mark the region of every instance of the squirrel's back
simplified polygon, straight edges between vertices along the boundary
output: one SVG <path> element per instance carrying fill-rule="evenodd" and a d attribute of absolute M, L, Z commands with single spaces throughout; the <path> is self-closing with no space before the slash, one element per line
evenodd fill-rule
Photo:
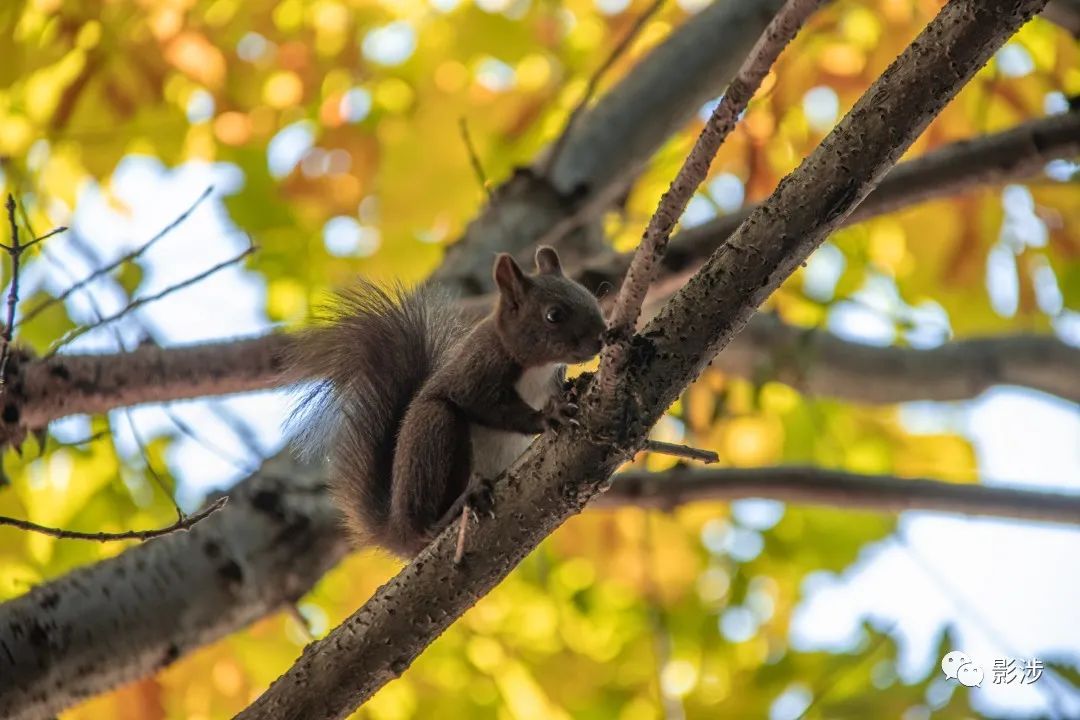
<path fill-rule="evenodd" d="M 408 405 L 429 376 L 446 360 L 467 330 L 467 324 L 447 291 L 424 285 L 409 290 L 398 284 L 386 290 L 362 278 L 347 290 L 338 293 L 321 322 L 299 334 L 291 352 L 290 363 L 308 377 L 318 378 L 317 383 L 301 400 L 291 423 L 298 431 L 296 442 L 305 454 L 330 458 L 330 490 L 354 533 L 378 542 L 385 533 L 390 511 L 393 451 L 398 430 Z"/>

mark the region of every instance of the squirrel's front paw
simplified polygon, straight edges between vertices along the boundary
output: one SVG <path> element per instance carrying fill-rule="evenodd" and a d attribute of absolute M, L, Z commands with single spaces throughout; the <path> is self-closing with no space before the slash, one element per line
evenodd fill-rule
<path fill-rule="evenodd" d="M 571 426 L 578 427 L 580 424 L 576 418 L 579 412 L 579 405 L 561 398 L 553 398 L 545 410 L 545 419 L 544 423 L 547 429 L 552 430 L 558 430 L 565 426 Z"/>

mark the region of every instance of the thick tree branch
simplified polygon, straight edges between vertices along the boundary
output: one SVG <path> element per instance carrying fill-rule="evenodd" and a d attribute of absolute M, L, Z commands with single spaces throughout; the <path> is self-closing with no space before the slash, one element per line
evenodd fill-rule
<path fill-rule="evenodd" d="M 495 487 L 496 520 L 482 520 L 471 529 L 463 563 L 454 567 L 455 529 L 446 530 L 393 580 L 379 589 L 369 602 L 323 640 L 309 646 L 297 663 L 239 717 L 284 719 L 344 717 L 388 681 L 402 673 L 416 656 L 482 595 L 489 591 L 538 543 L 604 487 L 614 469 L 645 439 L 645 433 L 675 398 L 744 324 L 752 312 L 863 198 L 929 122 L 1015 30 L 1045 5 L 1046 0 L 952 0 L 802 165 L 782 182 L 774 194 L 707 263 L 635 340 L 633 360 L 614 392 L 597 395 L 594 382 L 582 407 L 582 429 L 541 436 Z"/>
<path fill-rule="evenodd" d="M 345 553 L 345 541 L 338 528 L 339 518 L 327 499 L 320 471 L 292 463 L 284 455 L 265 464 L 260 473 L 234 488 L 227 506 L 185 531 L 144 543 L 113 558 L 73 571 L 0 606 L 0 716 L 12 720 L 46 718 L 86 697 L 153 672 L 194 649 L 222 637 L 299 599 Z"/>
<path fill-rule="evenodd" d="M 1080 494 L 1032 491 L 1020 488 L 944 482 L 936 480 L 879 475 L 864 475 L 814 467 L 779 466 L 757 468 L 677 469 L 661 473 L 634 471 L 619 473 L 608 491 L 597 498 L 590 507 L 639 506 L 666 509 L 693 502 L 764 498 L 792 503 L 860 509 L 879 512 L 927 511 L 1080 525 Z"/>
<path fill-rule="evenodd" d="M 808 330 L 784 324 L 772 313 L 758 313 L 712 365 L 742 377 L 775 379 L 812 394 L 844 398 L 863 403 L 894 403 L 918 400 L 953 401 L 973 398 L 994 385 L 1013 385 L 1037 390 L 1080 404 L 1080 348 L 1065 344 L 1051 336 L 1036 334 L 964 339 L 927 349 L 894 346 L 881 348 L 848 341 L 822 330 Z"/>

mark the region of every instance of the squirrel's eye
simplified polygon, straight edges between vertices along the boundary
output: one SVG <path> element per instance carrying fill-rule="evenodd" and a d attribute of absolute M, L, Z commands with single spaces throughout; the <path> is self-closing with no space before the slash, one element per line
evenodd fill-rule
<path fill-rule="evenodd" d="M 545 312 L 544 318 L 548 323 L 555 324 L 562 322 L 565 318 L 565 311 L 560 306 L 551 306 Z"/>

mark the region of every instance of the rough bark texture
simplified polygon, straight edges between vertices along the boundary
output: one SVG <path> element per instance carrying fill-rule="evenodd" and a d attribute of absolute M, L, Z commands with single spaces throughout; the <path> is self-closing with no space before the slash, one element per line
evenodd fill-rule
<path fill-rule="evenodd" d="M 751 322 L 753 332 L 741 334 L 716 362 L 719 368 L 747 377 L 778 362 L 784 369 L 779 378 L 809 391 L 864 402 L 895 402 L 924 399 L 955 400 L 971 397 L 993 382 L 1021 385 L 1080 402 L 1080 391 L 1073 379 L 1080 370 L 1080 351 L 1047 336 L 1000 337 L 992 341 L 962 340 L 931 351 L 869 347 L 816 332 L 811 343 L 795 343 L 805 332 L 764 317 Z M 296 380 L 283 375 L 280 358 L 288 339 L 284 335 L 271 335 L 188 347 L 160 348 L 148 346 L 123 354 L 59 356 L 43 362 L 13 357 L 12 374 L 22 365 L 22 380 L 16 379 L 2 416 L 9 435 L 20 428 L 34 428 L 69 414 L 102 412 L 129 405 L 266 389 Z M 978 187 L 1024 179 L 1040 172 L 1048 160 L 1080 154 L 1080 111 L 1031 122 L 1001 133 L 945 146 L 920 158 L 897 165 L 845 221 L 846 225 L 916 203 Z M 751 207 L 674 235 L 665 257 L 655 292 L 662 295 L 674 291 L 756 208 Z M 601 281 L 620 284 L 631 256 L 606 254 L 587 263 L 577 276 L 594 287 Z M 801 358 L 771 349 L 796 347 L 819 347 Z M 918 381 L 892 375 L 918 367 Z M 961 366 L 939 361 L 956 357 L 964 359 Z M 993 356 L 981 356 L 975 345 L 993 351 Z"/>
<path fill-rule="evenodd" d="M 297 663 L 239 717 L 287 719 L 343 717 L 391 679 L 402 673 L 419 653 L 482 595 L 500 581 L 537 543 L 590 500 L 674 398 L 745 323 L 751 312 L 857 204 L 942 107 L 1011 34 L 1045 4 L 1046 0 L 953 0 L 865 95 L 823 143 L 777 190 L 643 332 L 634 344 L 635 355 L 616 396 L 589 394 L 582 410 L 583 428 L 541 437 L 495 486 L 495 519 L 471 526 L 464 563 L 453 565 L 457 533 L 450 528 L 366 604 L 325 639 L 308 646 Z"/>
<path fill-rule="evenodd" d="M 1074 525 L 1080 524 L 1080 494 L 1069 494 L 973 484 L 949 483 L 935 480 L 878 475 L 863 475 L 813 467 L 788 466 L 760 468 L 678 469 L 660 473 L 633 471 L 618 474 L 609 490 L 597 498 L 590 507 L 620 507 L 628 505 L 666 509 L 690 502 L 733 500 L 743 498 L 765 498 L 794 503 L 890 512 L 913 510 L 957 513 L 966 515 L 1033 520 Z"/>
<path fill-rule="evenodd" d="M 80 700 L 122 683 L 153 673 L 193 649 L 220 638 L 298 599 L 345 554 L 344 536 L 338 531 L 339 518 L 327 499 L 320 473 L 292 463 L 284 456 L 266 464 L 260 473 L 235 488 L 226 507 L 190 529 L 133 547 L 118 556 L 72 572 L 0 606 L 0 717 L 12 720 L 47 718 Z"/>

